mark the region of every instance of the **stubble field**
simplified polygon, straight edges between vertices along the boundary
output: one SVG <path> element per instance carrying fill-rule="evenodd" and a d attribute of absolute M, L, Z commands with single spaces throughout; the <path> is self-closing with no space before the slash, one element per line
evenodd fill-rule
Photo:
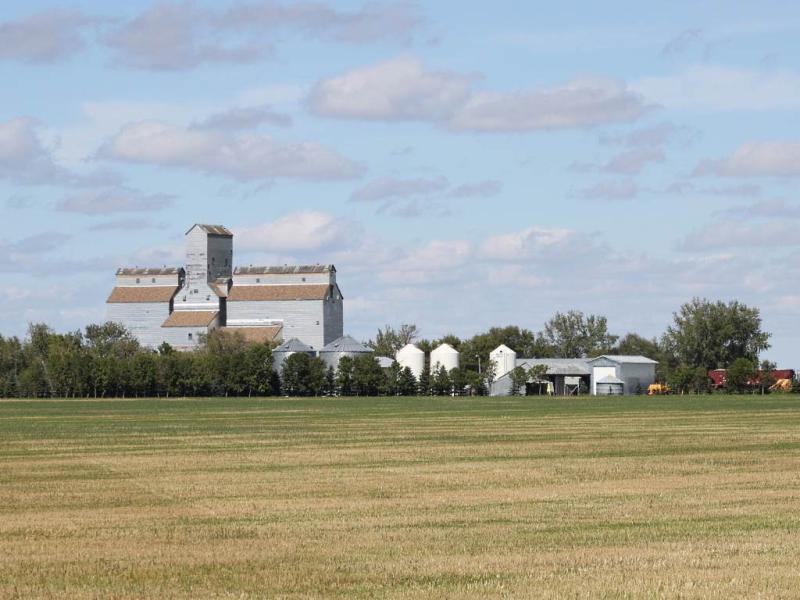
<path fill-rule="evenodd" d="M 60 597 L 81 598 L 239 598 L 588 597 L 774 598 L 800 595 L 800 396 L 694 397 L 588 399 L 251 399 L 54 401 L 0 401 L 0 598 Z"/>

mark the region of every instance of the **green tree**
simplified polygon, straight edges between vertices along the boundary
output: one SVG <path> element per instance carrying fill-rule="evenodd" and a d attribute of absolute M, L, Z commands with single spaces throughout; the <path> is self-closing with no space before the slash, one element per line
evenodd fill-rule
<path fill-rule="evenodd" d="M 308 372 L 306 386 L 309 395 L 318 396 L 322 395 L 325 389 L 327 366 L 325 362 L 320 357 L 311 357 L 308 364 Z"/>
<path fill-rule="evenodd" d="M 557 312 L 545 325 L 543 336 L 546 343 L 553 348 L 558 357 L 573 358 L 578 358 L 608 353 L 619 337 L 608 333 L 606 316 L 586 315 L 580 311 L 572 310 L 565 313 Z"/>
<path fill-rule="evenodd" d="M 339 361 L 336 373 L 336 388 L 340 396 L 350 396 L 353 392 L 353 379 L 354 359 L 349 356 L 342 356 Z"/>
<path fill-rule="evenodd" d="M 398 393 L 402 396 L 415 396 L 418 392 L 418 383 L 413 373 L 409 367 L 405 367 L 400 372 L 398 378 Z"/>
<path fill-rule="evenodd" d="M 663 337 L 662 343 L 665 349 L 673 355 L 679 363 L 696 367 L 703 367 L 707 370 L 718 368 L 724 368 L 740 358 L 753 362 L 757 361 L 759 353 L 769 348 L 769 334 L 762 330 L 759 309 L 749 307 L 736 301 L 725 303 L 696 298 L 685 304 L 673 315 L 674 321 Z"/>
<path fill-rule="evenodd" d="M 385 381 L 385 376 L 376 357 L 369 354 L 356 356 L 353 360 L 353 387 L 354 391 L 357 396 L 376 396 L 384 391 Z"/>
<path fill-rule="evenodd" d="M 756 381 L 758 368 L 756 362 L 746 358 L 738 358 L 731 363 L 726 372 L 726 381 L 725 386 L 727 391 L 732 392 L 744 392 L 752 389 L 752 382 Z"/>
<path fill-rule="evenodd" d="M 777 380 L 774 373 L 777 367 L 776 363 L 764 359 L 761 363 L 757 376 L 758 384 L 762 395 L 768 392 L 771 386 L 775 384 Z"/>
<path fill-rule="evenodd" d="M 511 395 L 524 395 L 526 391 L 526 387 L 528 380 L 528 372 L 521 366 L 517 366 L 509 374 L 511 385 Z"/>
<path fill-rule="evenodd" d="M 324 394 L 327 396 L 332 396 L 336 395 L 336 373 L 333 367 L 329 366 L 326 372 L 325 379 Z"/>
<path fill-rule="evenodd" d="M 528 380 L 537 384 L 539 388 L 538 394 L 546 393 L 548 380 L 547 379 L 548 368 L 547 365 L 541 364 L 533 364 L 527 371 Z"/>
<path fill-rule="evenodd" d="M 398 350 L 406 345 L 415 341 L 418 337 L 418 333 L 417 326 L 413 324 L 403 324 L 396 330 L 389 325 L 377 331 L 375 340 L 368 341 L 366 345 L 371 348 L 376 356 L 381 356 L 394 358 Z"/>
<path fill-rule="evenodd" d="M 449 395 L 451 390 L 452 384 L 448 373 L 445 367 L 439 366 L 432 375 L 431 384 L 431 388 L 433 395 L 441 396 L 444 395 Z"/>

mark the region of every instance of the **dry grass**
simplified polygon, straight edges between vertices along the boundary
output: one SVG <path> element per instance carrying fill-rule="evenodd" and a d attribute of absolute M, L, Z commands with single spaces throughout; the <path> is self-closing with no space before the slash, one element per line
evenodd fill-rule
<path fill-rule="evenodd" d="M 699 398 L 543 400 L 519 399 L 405 399 L 133 401 L 0 401 L 0 598 L 322 597 L 587 597 L 774 598 L 800 596 L 800 399 L 790 396 L 761 398 Z"/>

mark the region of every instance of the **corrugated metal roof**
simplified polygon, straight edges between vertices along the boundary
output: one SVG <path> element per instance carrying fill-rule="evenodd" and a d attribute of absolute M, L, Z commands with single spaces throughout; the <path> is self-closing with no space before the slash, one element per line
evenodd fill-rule
<path fill-rule="evenodd" d="M 297 338 L 291 338 L 280 345 L 273 350 L 273 353 L 305 352 L 312 352 L 314 351 L 313 347 L 307 345 Z"/>
<path fill-rule="evenodd" d="M 154 268 L 152 267 L 136 267 L 132 268 L 118 268 L 116 272 L 117 276 L 154 276 L 177 275 L 181 272 L 183 272 L 183 268 L 169 267 Z"/>
<path fill-rule="evenodd" d="M 388 368 L 392 366 L 396 361 L 392 358 L 380 356 L 376 357 L 380 366 L 383 368 Z"/>
<path fill-rule="evenodd" d="M 598 384 L 620 384 L 624 385 L 624 381 L 617 378 L 612 375 L 609 375 L 596 382 Z"/>
<path fill-rule="evenodd" d="M 330 286 L 326 284 L 296 284 L 292 285 L 254 285 L 250 286 L 234 285 L 228 293 L 228 301 L 281 301 L 304 300 L 323 300 L 327 297 Z"/>
<path fill-rule="evenodd" d="M 545 358 L 541 359 L 518 359 L 515 366 L 522 366 L 527 369 L 535 365 L 543 365 L 547 366 L 547 375 L 564 375 L 585 376 L 591 374 L 591 369 L 587 362 L 581 359 L 574 359 Z"/>
<path fill-rule="evenodd" d="M 235 275 L 239 275 L 296 274 L 315 274 L 336 271 L 334 265 L 286 265 L 282 266 L 257 266 L 237 267 L 233 270 Z"/>
<path fill-rule="evenodd" d="M 602 355 L 589 360 L 590 363 L 601 358 L 604 358 L 620 364 L 658 364 L 658 362 L 656 361 L 640 355 Z"/>
<path fill-rule="evenodd" d="M 118 286 L 113 288 L 106 302 L 109 303 L 146 303 L 169 302 L 179 290 L 179 286 L 158 286 L 145 285 L 141 286 Z"/>
<path fill-rule="evenodd" d="M 271 326 L 255 327 L 251 326 L 235 327 L 221 327 L 220 331 L 233 334 L 241 334 L 247 342 L 260 343 L 275 341 L 280 335 L 282 330 L 282 325 L 273 325 Z"/>
<path fill-rule="evenodd" d="M 225 227 L 221 225 L 207 224 L 195 224 L 186 232 L 187 234 L 191 231 L 196 227 L 200 228 L 208 234 L 226 237 L 231 237 L 233 236 L 232 232 Z"/>
<path fill-rule="evenodd" d="M 350 336 L 346 335 L 331 342 L 323 347 L 320 351 L 321 353 L 334 352 L 370 353 L 371 350 Z"/>
<path fill-rule="evenodd" d="M 211 324 L 218 314 L 218 311 L 175 311 L 163 322 L 162 327 L 205 327 Z"/>

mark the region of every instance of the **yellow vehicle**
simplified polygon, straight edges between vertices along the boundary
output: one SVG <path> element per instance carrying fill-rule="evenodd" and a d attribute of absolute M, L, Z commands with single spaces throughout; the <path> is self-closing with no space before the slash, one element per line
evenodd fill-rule
<path fill-rule="evenodd" d="M 665 384 L 657 383 L 653 383 L 648 386 L 647 394 L 652 396 L 653 395 L 664 395 L 671 394 L 671 389 Z"/>
<path fill-rule="evenodd" d="M 774 392 L 787 392 L 792 390 L 792 385 L 793 383 L 791 379 L 778 379 L 769 389 Z"/>

